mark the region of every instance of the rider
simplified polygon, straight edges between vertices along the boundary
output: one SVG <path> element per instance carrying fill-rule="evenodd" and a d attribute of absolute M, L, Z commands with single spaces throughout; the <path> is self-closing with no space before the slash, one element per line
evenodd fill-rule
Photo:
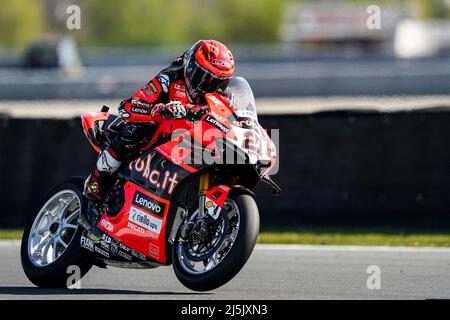
<path fill-rule="evenodd" d="M 226 89 L 234 73 L 235 67 L 232 52 L 223 44 L 214 40 L 200 40 L 190 49 L 174 60 L 170 66 L 164 69 L 131 97 L 122 101 L 119 107 L 119 113 L 126 123 L 117 136 L 107 148 L 100 153 L 96 166 L 86 180 L 84 194 L 88 199 L 100 202 L 104 200 L 107 192 L 115 180 L 114 174 L 120 166 L 126 155 L 137 149 L 147 138 L 146 134 L 149 123 L 156 125 L 165 119 L 178 119 L 186 116 L 186 105 L 202 106 L 206 104 L 205 97 L 206 93 L 216 92 L 232 100 Z"/>

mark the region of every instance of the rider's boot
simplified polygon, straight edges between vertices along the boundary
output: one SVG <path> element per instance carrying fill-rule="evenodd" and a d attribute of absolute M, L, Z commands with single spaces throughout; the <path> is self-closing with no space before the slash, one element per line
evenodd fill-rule
<path fill-rule="evenodd" d="M 83 212 L 78 221 L 81 226 L 90 233 L 95 234 L 96 225 L 101 216 L 100 211 L 98 208 L 101 207 L 106 197 L 108 191 L 112 186 L 116 179 L 115 173 L 122 163 L 118 158 L 114 151 L 107 147 L 99 156 L 96 166 L 85 182 L 84 194 L 86 198 L 90 200 L 90 205 L 88 209 Z"/>

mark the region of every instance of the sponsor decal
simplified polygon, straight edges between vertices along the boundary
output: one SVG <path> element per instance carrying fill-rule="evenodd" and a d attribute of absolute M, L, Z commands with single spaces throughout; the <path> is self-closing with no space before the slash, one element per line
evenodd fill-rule
<path fill-rule="evenodd" d="M 150 81 L 149 86 L 154 93 L 158 93 L 159 91 L 155 85 L 155 84 L 151 82 Z"/>
<path fill-rule="evenodd" d="M 142 234 L 146 235 L 147 233 L 145 229 L 134 224 L 130 222 L 128 222 L 127 227 Z"/>
<path fill-rule="evenodd" d="M 100 244 L 100 246 L 104 249 L 108 251 L 110 250 L 111 237 L 105 234 L 102 235 L 102 240 Z"/>
<path fill-rule="evenodd" d="M 232 188 L 224 185 L 219 185 L 219 188 L 225 191 L 226 192 L 230 191 L 231 189 Z"/>
<path fill-rule="evenodd" d="M 131 112 L 140 114 L 147 115 L 150 113 L 150 109 L 142 107 L 134 106 L 131 107 Z"/>
<path fill-rule="evenodd" d="M 236 114 L 238 118 L 253 118 L 255 117 L 255 113 L 249 110 L 243 109 L 237 109 L 236 111 L 235 109 L 235 114 Z"/>
<path fill-rule="evenodd" d="M 136 191 L 136 192 L 133 199 L 133 204 L 151 213 L 160 217 L 164 217 L 163 216 L 165 209 L 165 204 L 158 201 L 138 191 Z"/>
<path fill-rule="evenodd" d="M 82 236 L 81 239 L 81 247 L 82 247 L 92 252 L 94 252 L 94 245 L 93 241 L 87 238 Z"/>
<path fill-rule="evenodd" d="M 227 133 L 231 130 L 228 128 L 212 116 L 208 115 L 205 119 L 205 121 L 209 123 L 217 128 L 225 134 L 229 134 Z"/>
<path fill-rule="evenodd" d="M 98 192 L 99 186 L 97 182 L 91 182 L 93 183 L 89 183 L 87 187 L 88 192 L 93 193 L 94 193 Z"/>
<path fill-rule="evenodd" d="M 110 252 L 112 255 L 116 255 L 118 252 L 118 241 L 114 239 L 113 239 L 110 244 Z"/>
<path fill-rule="evenodd" d="M 106 251 L 96 246 L 93 248 L 95 248 L 95 252 L 96 252 L 105 257 L 109 259 L 110 257 L 109 253 Z"/>
<path fill-rule="evenodd" d="M 206 198 L 206 202 L 205 207 L 207 211 L 208 214 L 215 220 L 218 218 L 221 210 L 221 208 L 208 198 Z"/>
<path fill-rule="evenodd" d="M 131 255 L 141 260 L 146 261 L 146 256 L 143 254 L 134 250 L 132 250 L 131 253 Z"/>
<path fill-rule="evenodd" d="M 130 253 L 131 249 L 131 248 L 128 247 L 121 243 L 119 243 L 119 249 L 125 252 Z"/>
<path fill-rule="evenodd" d="M 252 118 L 245 117 L 241 117 L 236 120 L 233 120 L 232 123 L 234 125 L 245 129 L 249 129 L 258 128 L 258 123 Z"/>
<path fill-rule="evenodd" d="M 145 229 L 130 222 L 128 222 L 127 227 L 133 230 L 142 234 L 143 235 L 148 236 L 154 239 L 158 239 L 159 237 L 158 235 L 150 231 L 148 231 Z"/>
<path fill-rule="evenodd" d="M 215 200 L 217 200 L 223 193 L 219 190 L 214 191 L 211 195 L 211 198 Z"/>
<path fill-rule="evenodd" d="M 159 247 L 155 245 L 150 243 L 149 246 L 149 256 L 150 256 L 156 259 L 159 259 Z"/>
<path fill-rule="evenodd" d="M 110 244 L 104 241 L 101 241 L 100 246 L 104 249 L 108 251 L 110 250 Z"/>
<path fill-rule="evenodd" d="M 149 95 L 153 95 L 155 93 L 147 86 L 149 85 L 147 85 L 143 88 L 145 92 Z"/>
<path fill-rule="evenodd" d="M 119 111 L 119 115 L 123 118 L 129 118 L 131 115 L 124 109 L 120 108 Z"/>
<path fill-rule="evenodd" d="M 129 221 L 149 231 L 151 231 L 159 235 L 161 231 L 162 224 L 162 220 L 157 218 L 142 211 L 135 207 L 131 206 L 130 208 Z"/>
<path fill-rule="evenodd" d="M 174 87 L 176 90 L 184 91 L 186 88 L 185 86 L 177 83 L 176 84 L 175 82 Z"/>
<path fill-rule="evenodd" d="M 113 232 L 114 227 L 113 227 L 112 223 L 111 223 L 104 219 L 103 218 L 100 222 L 101 226 L 105 228 L 107 230 L 111 232 Z"/>
<path fill-rule="evenodd" d="M 176 91 L 175 93 L 175 97 L 178 98 L 185 99 L 187 96 L 185 91 Z"/>
<path fill-rule="evenodd" d="M 217 105 L 223 105 L 222 101 L 218 99 L 218 98 L 214 96 L 210 96 L 210 100 L 212 101 Z"/>
<path fill-rule="evenodd" d="M 151 164 L 154 153 L 150 153 L 144 158 L 139 158 L 135 160 L 129 164 L 129 169 L 134 170 L 140 174 L 143 178 L 147 180 L 153 185 L 169 194 L 171 194 L 178 183 L 178 173 L 176 172 L 173 173 L 167 170 L 164 171 L 156 169 L 151 169 Z"/>
<path fill-rule="evenodd" d="M 167 74 L 161 73 L 156 77 L 162 88 L 164 92 L 168 92 L 169 88 L 169 78 Z"/>
<path fill-rule="evenodd" d="M 132 256 L 122 251 L 120 251 L 116 254 L 119 256 L 129 261 L 132 261 Z"/>
<path fill-rule="evenodd" d="M 185 99 L 186 99 L 187 96 L 186 91 L 186 87 L 184 85 L 176 83 L 173 84 L 174 91 L 174 95 L 176 98 Z"/>

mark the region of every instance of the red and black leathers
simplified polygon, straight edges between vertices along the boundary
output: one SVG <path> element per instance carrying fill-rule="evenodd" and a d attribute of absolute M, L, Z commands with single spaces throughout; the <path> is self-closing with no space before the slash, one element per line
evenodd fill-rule
<path fill-rule="evenodd" d="M 126 122 L 121 131 L 112 142 L 110 146 L 100 154 L 96 167 L 86 181 L 85 188 L 85 194 L 88 198 L 99 201 L 103 200 L 109 187 L 106 181 L 109 181 L 108 176 L 112 174 L 118 169 L 126 155 L 133 152 L 141 143 L 145 139 L 149 124 L 157 124 L 165 118 L 170 118 L 179 117 L 180 111 L 178 107 L 179 103 L 172 103 L 176 100 L 185 106 L 191 107 L 196 105 L 190 98 L 186 89 L 186 85 L 184 77 L 184 60 L 186 52 L 173 61 L 171 65 L 161 71 L 144 86 L 137 91 L 134 95 L 122 101 L 119 107 L 119 112 L 121 116 Z M 227 91 L 224 92 L 219 89 L 220 93 L 227 97 Z M 204 103 L 204 97 L 201 97 L 200 104 Z"/>

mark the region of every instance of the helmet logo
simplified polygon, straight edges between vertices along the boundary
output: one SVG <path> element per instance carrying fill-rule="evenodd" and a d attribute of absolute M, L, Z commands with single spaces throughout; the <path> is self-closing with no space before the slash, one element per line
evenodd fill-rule
<path fill-rule="evenodd" d="M 219 56 L 219 48 L 217 46 L 210 43 L 206 43 L 206 45 L 210 54 L 212 54 L 216 57 Z"/>
<path fill-rule="evenodd" d="M 221 60 L 214 59 L 210 62 L 214 65 L 225 67 L 227 68 L 231 68 L 231 66 L 230 62 Z"/>

